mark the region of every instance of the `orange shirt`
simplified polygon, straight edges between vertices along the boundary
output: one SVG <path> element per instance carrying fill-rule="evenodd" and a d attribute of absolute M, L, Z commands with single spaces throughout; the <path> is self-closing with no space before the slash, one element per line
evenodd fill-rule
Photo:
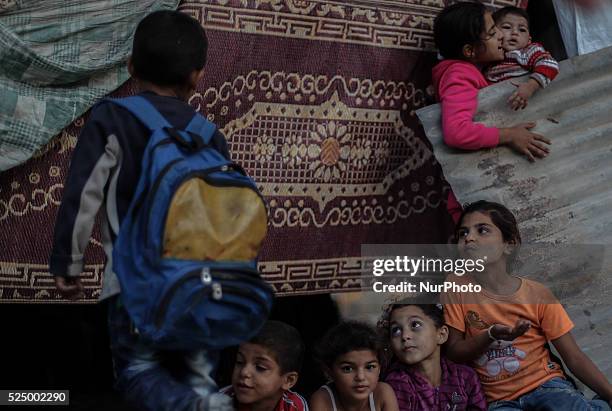
<path fill-rule="evenodd" d="M 493 341 L 488 350 L 472 364 L 480 378 L 488 402 L 503 400 L 513 400 L 522 395 L 533 390 L 545 382 L 555 377 L 565 377 L 559 364 L 552 362 L 545 344 L 562 336 L 573 328 L 573 323 L 561 305 L 544 285 L 521 277 L 521 286 L 514 294 L 505 296 L 488 293 L 484 289 L 479 293 L 448 292 L 442 297 L 445 304 L 445 320 L 447 325 L 464 333 L 466 337 L 472 337 L 484 332 L 493 324 L 513 326 L 519 318 L 531 321 L 531 327 L 525 334 L 512 341 Z M 457 284 L 477 283 L 469 274 L 461 277 L 452 275 L 452 280 Z"/>

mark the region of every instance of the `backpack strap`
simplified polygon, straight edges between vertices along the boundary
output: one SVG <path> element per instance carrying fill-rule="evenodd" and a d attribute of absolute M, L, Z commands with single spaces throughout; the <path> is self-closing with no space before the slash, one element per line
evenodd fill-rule
<path fill-rule="evenodd" d="M 122 98 L 107 98 L 105 100 L 122 107 L 126 109 L 136 117 L 151 131 L 171 126 L 168 122 L 151 103 L 142 96 L 136 95 Z"/>
<path fill-rule="evenodd" d="M 216 130 L 215 124 L 209 121 L 200 114 L 196 113 L 186 128 L 185 131 L 189 133 L 194 140 L 199 136 L 202 140 L 202 146 L 206 146 L 209 145 Z"/>
<path fill-rule="evenodd" d="M 158 129 L 164 129 L 170 137 L 174 139 L 177 144 L 186 149 L 200 149 L 205 146 L 209 145 L 216 130 L 216 126 L 197 112 L 183 132 L 172 127 L 168 122 L 148 100 L 141 96 L 136 95 L 128 97 L 115 99 L 109 98 L 105 100 L 123 107 L 129 111 L 143 123 L 150 131 L 154 131 Z M 188 142 L 190 136 L 192 141 Z"/>

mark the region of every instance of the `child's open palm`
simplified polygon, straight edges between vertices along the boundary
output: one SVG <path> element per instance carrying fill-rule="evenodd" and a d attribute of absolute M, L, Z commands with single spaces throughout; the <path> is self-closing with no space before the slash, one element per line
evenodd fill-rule
<path fill-rule="evenodd" d="M 524 334 L 530 328 L 531 324 L 528 320 L 518 319 L 514 327 L 499 324 L 495 324 L 492 328 L 490 333 L 492 337 L 498 340 L 511 341 L 515 339 Z"/>

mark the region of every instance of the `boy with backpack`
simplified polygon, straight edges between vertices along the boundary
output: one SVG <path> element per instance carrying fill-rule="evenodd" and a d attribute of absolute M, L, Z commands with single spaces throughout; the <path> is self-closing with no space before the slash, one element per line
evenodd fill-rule
<path fill-rule="evenodd" d="M 256 254 L 265 234 L 266 221 L 265 206 L 248 176 L 233 170 L 224 136 L 186 103 L 203 74 L 207 49 L 206 35 L 198 21 L 180 12 L 159 10 L 145 17 L 136 28 L 128 69 L 142 91 L 136 96 L 114 100 L 104 100 L 95 107 L 82 131 L 73 155 L 56 224 L 50 266 L 58 291 L 72 300 L 82 296 L 81 274 L 84 251 L 88 243 L 98 210 L 103 205 L 101 232 L 107 260 L 101 299 L 108 299 L 110 336 L 117 388 L 126 399 L 142 409 L 231 411 L 231 399 L 219 393 L 211 376 L 217 359 L 215 350 L 248 338 L 243 329 L 255 333 L 263 323 L 271 304 L 271 293 L 254 271 Z M 229 318 L 249 319 L 250 323 L 215 331 Z M 238 235 L 232 230 L 245 226 L 251 235 Z M 245 299 L 244 284 L 252 285 L 251 297 Z M 230 267 L 213 259 L 237 261 Z M 243 203 L 250 204 L 251 212 L 244 212 Z M 214 242 L 230 238 L 226 243 Z"/>

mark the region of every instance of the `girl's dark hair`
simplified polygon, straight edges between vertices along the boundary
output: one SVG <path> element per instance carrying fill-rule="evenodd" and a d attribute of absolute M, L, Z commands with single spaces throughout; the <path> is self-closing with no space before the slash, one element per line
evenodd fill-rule
<path fill-rule="evenodd" d="M 188 82 L 191 72 L 200 70 L 205 66 L 208 45 L 205 31 L 198 21 L 186 14 L 177 11 L 161 10 L 149 14 L 138 24 L 134 36 L 131 61 L 133 65 L 135 77 L 162 86 L 185 86 Z"/>
<path fill-rule="evenodd" d="M 506 6 L 494 12 L 492 16 L 496 24 L 507 15 L 515 15 L 523 18 L 527 21 L 528 29 L 530 25 L 530 19 L 528 14 L 526 10 L 518 7 L 512 6 Z"/>
<path fill-rule="evenodd" d="M 483 47 L 482 33 L 485 31 L 485 22 L 484 17 L 487 10 L 481 3 L 471 2 L 459 2 L 445 8 L 436 17 L 434 23 L 434 38 L 435 44 L 442 56 L 447 59 L 457 59 L 464 60 L 463 49 L 464 45 L 472 45 L 475 47 Z"/>
<path fill-rule="evenodd" d="M 480 212 L 488 215 L 495 226 L 501 231 L 505 243 L 513 243 L 516 245 L 521 245 L 521 238 L 516 218 L 510 210 L 501 204 L 484 200 L 482 200 L 466 205 L 460 217 L 456 226 L 456 234 L 463 223 L 464 216 L 476 212 Z M 458 242 L 458 237 L 456 237 L 454 242 Z"/>
<path fill-rule="evenodd" d="M 362 350 L 372 350 L 378 357 L 382 346 L 382 341 L 374 328 L 362 322 L 352 321 L 347 321 L 339 324 L 328 330 L 316 346 L 314 352 L 315 358 L 324 365 L 330 368 L 338 357 L 351 351 Z"/>
<path fill-rule="evenodd" d="M 399 300 L 390 303 L 384 306 L 382 314 L 377 324 L 377 330 L 384 342 L 384 346 L 381 357 L 381 365 L 383 378 L 389 370 L 389 366 L 394 363 L 396 359 L 390 345 L 390 319 L 393 311 L 404 307 L 413 306 L 419 307 L 427 317 L 431 318 L 435 325 L 438 329 L 445 325 L 443 304 L 415 304 L 405 300 Z"/>
<path fill-rule="evenodd" d="M 415 306 L 421 309 L 425 315 L 433 321 L 437 329 L 445 325 L 443 306 L 442 304 L 415 304 L 407 302 L 398 301 L 390 304 L 383 309 L 383 314 L 378 326 L 387 338 L 389 334 L 389 328 L 392 312 L 403 307 Z"/>

